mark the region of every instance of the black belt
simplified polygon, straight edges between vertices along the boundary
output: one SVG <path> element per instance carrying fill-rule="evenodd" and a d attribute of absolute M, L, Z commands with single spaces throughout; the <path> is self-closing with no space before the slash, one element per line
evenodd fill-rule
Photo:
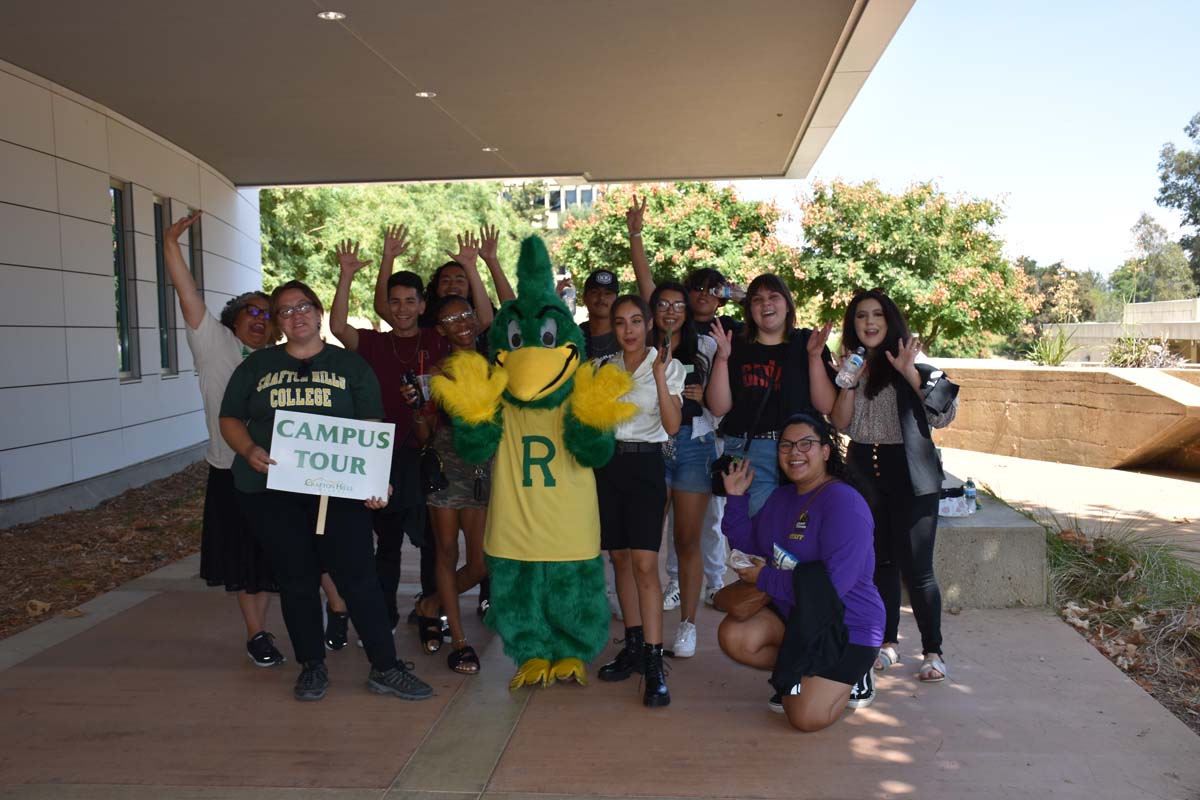
<path fill-rule="evenodd" d="M 737 434 L 726 432 L 720 434 L 726 439 L 744 439 L 748 438 L 753 439 L 776 440 L 780 439 L 781 431 L 766 431 L 760 433 L 749 435 L 742 433 Z"/>
<path fill-rule="evenodd" d="M 617 441 L 616 443 L 616 452 L 621 453 L 644 453 L 661 452 L 663 443 L 657 442 Z"/>

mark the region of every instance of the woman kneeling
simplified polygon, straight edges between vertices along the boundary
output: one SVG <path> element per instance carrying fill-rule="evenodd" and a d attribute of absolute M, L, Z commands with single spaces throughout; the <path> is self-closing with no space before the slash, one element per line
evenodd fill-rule
<path fill-rule="evenodd" d="M 764 670 L 774 669 L 776 678 L 794 671 L 799 681 L 781 698 L 772 698 L 772 708 L 781 708 L 794 728 L 811 733 L 835 723 L 847 705 L 862 707 L 873 701 L 872 666 L 882 640 L 884 608 L 874 582 L 873 524 L 869 508 L 860 494 L 843 480 L 843 459 L 827 425 L 813 416 L 798 414 L 788 420 L 778 440 L 778 464 L 785 481 L 774 490 L 758 513 L 750 517 L 748 491 L 754 475 L 748 460 L 739 461 L 724 477 L 728 498 L 722 529 L 732 547 L 762 559 L 738 571 L 741 580 L 754 585 L 769 597 L 769 604 L 741 622 L 728 615 L 717 630 L 720 646 L 733 660 Z M 810 637 L 815 628 L 826 647 L 814 649 L 811 637 L 804 641 L 802 665 L 789 661 L 787 639 L 803 632 Z M 797 569 L 809 577 L 801 603 L 793 587 Z M 819 619 L 818 603 L 835 610 L 833 625 Z"/>

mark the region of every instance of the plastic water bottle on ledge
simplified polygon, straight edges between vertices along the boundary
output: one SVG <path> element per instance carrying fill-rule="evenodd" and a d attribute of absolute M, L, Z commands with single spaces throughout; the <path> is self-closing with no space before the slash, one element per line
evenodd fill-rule
<path fill-rule="evenodd" d="M 856 351 L 844 357 L 841 369 L 835 379 L 836 384 L 842 388 L 850 388 L 856 385 L 865 362 L 865 348 L 860 346 Z"/>
<path fill-rule="evenodd" d="M 970 476 L 963 485 L 964 497 L 968 505 L 969 513 L 975 513 L 980 506 L 978 501 L 976 485 Z"/>

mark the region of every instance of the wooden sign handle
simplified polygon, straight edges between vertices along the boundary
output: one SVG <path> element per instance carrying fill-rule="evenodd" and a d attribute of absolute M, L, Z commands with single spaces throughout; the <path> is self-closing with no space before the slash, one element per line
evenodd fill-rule
<path fill-rule="evenodd" d="M 316 535 L 324 535 L 325 529 L 329 497 L 328 495 L 320 495 L 316 531 Z"/>

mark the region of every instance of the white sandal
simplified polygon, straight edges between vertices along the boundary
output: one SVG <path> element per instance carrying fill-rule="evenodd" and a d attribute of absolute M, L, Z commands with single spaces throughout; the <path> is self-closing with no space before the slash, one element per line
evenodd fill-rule
<path fill-rule="evenodd" d="M 919 680 L 924 683 L 934 683 L 944 681 L 948 676 L 948 672 L 945 664 L 942 658 L 937 654 L 926 654 L 918 673 Z"/>
<path fill-rule="evenodd" d="M 885 646 L 880 648 L 873 669 L 878 672 L 882 672 L 890 667 L 899 663 L 900 659 L 895 647 Z"/>

